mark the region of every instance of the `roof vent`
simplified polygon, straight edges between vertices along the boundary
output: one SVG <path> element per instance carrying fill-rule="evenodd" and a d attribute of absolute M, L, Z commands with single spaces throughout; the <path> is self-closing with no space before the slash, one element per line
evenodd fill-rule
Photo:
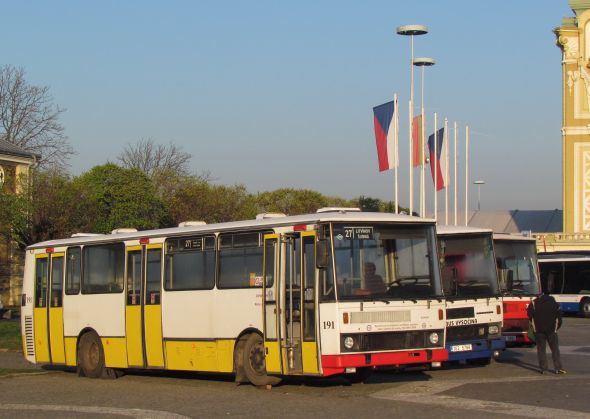
<path fill-rule="evenodd" d="M 183 227 L 198 226 L 204 225 L 208 224 L 204 221 L 185 221 L 178 224 L 178 227 Z"/>
<path fill-rule="evenodd" d="M 356 208 L 352 207 L 348 208 L 344 207 L 325 207 L 317 210 L 316 213 L 323 213 L 336 212 L 340 213 L 355 212 L 361 212 L 360 208 Z"/>
<path fill-rule="evenodd" d="M 256 220 L 260 220 L 276 218 L 286 217 L 286 214 L 282 213 L 262 213 L 256 215 Z"/>
<path fill-rule="evenodd" d="M 119 228 L 112 230 L 111 234 L 117 234 L 134 233 L 138 231 L 138 230 L 134 228 Z"/>
<path fill-rule="evenodd" d="M 88 237 L 102 236 L 104 234 L 96 233 L 75 233 L 71 235 L 72 238 L 87 237 Z"/>

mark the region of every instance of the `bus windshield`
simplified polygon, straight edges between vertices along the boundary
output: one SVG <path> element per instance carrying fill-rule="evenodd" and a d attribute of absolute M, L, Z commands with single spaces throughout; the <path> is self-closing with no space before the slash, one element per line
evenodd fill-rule
<path fill-rule="evenodd" d="M 538 267 L 535 243 L 526 243 L 511 241 L 496 241 L 494 245 L 498 270 L 498 277 L 501 291 L 505 294 L 522 295 L 539 295 L 540 291 Z"/>
<path fill-rule="evenodd" d="M 483 235 L 457 235 L 439 236 L 439 242 L 444 258 L 444 262 L 441 266 L 441 272 L 445 297 L 482 297 L 499 295 L 499 289 L 493 249 L 493 240 L 491 234 Z"/>
<path fill-rule="evenodd" d="M 333 225 L 333 239 L 337 289 L 337 299 L 342 300 L 365 300 L 414 299 L 440 296 L 442 292 L 440 287 L 439 272 L 435 264 L 437 259 L 433 226 L 417 224 L 407 225 L 337 225 Z"/>

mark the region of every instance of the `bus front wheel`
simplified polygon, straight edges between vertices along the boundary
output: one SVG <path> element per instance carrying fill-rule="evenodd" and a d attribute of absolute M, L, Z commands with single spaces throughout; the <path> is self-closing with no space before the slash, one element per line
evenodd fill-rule
<path fill-rule="evenodd" d="M 587 318 L 590 318 L 590 299 L 588 298 L 586 298 L 582 300 L 580 304 L 580 309 L 581 315 Z"/>
<path fill-rule="evenodd" d="M 253 333 L 248 336 L 243 347 L 243 368 L 247 379 L 255 386 L 274 385 L 278 384 L 281 380 L 278 377 L 268 376 L 266 372 L 265 359 L 265 349 L 262 337 L 258 333 Z"/>
<path fill-rule="evenodd" d="M 105 369 L 104 356 L 104 352 L 98 335 L 94 332 L 87 332 L 80 339 L 78 350 L 78 367 L 80 375 L 91 378 L 97 378 L 101 377 Z"/>

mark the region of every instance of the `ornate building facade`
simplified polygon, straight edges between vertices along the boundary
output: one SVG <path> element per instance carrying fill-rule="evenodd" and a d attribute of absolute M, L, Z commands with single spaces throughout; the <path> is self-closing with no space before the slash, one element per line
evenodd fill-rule
<path fill-rule="evenodd" d="M 590 227 L 590 0 L 569 0 L 569 4 L 576 17 L 563 18 L 561 26 L 554 29 L 557 39 L 557 44 L 562 51 L 562 107 L 563 120 L 562 124 L 563 210 L 564 218 L 563 223 L 564 233 L 590 233 Z"/>
<path fill-rule="evenodd" d="M 23 187 L 23 182 L 28 182 L 30 170 L 38 160 L 39 156 L 33 153 L 28 152 L 6 141 L 0 139 L 0 192 L 5 193 L 14 194 L 27 193 Z M 0 236 L 0 300 L 5 307 L 20 305 L 20 297 L 22 286 L 23 255 L 16 244 L 4 237 Z M 4 221 L 0 219 L 0 223 Z"/>

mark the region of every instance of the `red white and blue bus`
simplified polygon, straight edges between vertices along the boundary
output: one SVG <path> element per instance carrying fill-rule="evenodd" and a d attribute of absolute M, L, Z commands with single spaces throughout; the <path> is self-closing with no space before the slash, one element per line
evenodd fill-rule
<path fill-rule="evenodd" d="M 444 259 L 441 258 L 441 273 L 446 304 L 446 346 L 449 352 L 449 361 L 465 361 L 476 364 L 487 364 L 505 348 L 505 343 L 502 337 L 502 297 L 499 287 L 494 255 L 492 230 L 462 226 L 452 226 L 438 225 L 437 230 L 440 252 Z"/>
<path fill-rule="evenodd" d="M 500 288 L 503 294 L 503 310 L 504 316 L 502 333 L 507 344 L 534 344 L 527 335 L 529 324 L 527 309 L 532 300 L 541 294 L 541 290 L 535 238 L 514 234 L 494 233 L 494 245 Z"/>

